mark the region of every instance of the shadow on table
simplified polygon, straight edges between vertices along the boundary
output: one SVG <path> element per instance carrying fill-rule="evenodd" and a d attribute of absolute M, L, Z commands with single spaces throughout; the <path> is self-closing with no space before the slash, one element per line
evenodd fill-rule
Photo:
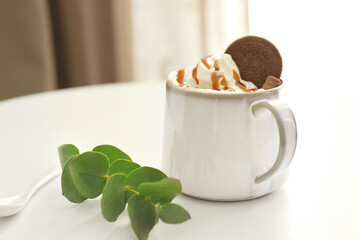
<path fill-rule="evenodd" d="M 188 223 L 184 223 L 183 227 L 171 228 L 172 235 L 182 234 L 182 231 L 186 231 L 186 228 L 191 228 L 192 235 L 201 236 L 205 239 L 226 239 L 233 239 L 236 235 L 236 239 L 264 239 L 264 236 L 270 237 L 269 239 L 289 239 L 287 235 L 286 229 L 290 229 L 287 225 L 288 196 L 285 188 L 281 189 L 265 196 L 252 200 L 233 202 L 216 202 L 201 200 L 186 196 L 180 196 L 177 202 L 186 208 L 190 213 L 192 218 Z"/>

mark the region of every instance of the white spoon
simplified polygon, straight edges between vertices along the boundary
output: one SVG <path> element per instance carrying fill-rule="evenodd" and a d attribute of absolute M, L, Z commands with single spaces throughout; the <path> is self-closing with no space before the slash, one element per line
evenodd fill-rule
<path fill-rule="evenodd" d="M 37 181 L 28 187 L 27 189 L 20 193 L 9 197 L 1 198 L 0 199 L 0 217 L 5 217 L 14 215 L 21 211 L 26 205 L 29 201 L 35 192 L 51 180 L 53 179 L 61 173 L 61 170 L 57 165 L 56 169 L 55 171 L 53 167 L 42 177 Z"/>

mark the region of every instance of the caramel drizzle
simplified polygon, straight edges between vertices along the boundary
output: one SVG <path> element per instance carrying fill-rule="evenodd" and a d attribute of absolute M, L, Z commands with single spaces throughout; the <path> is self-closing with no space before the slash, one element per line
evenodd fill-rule
<path fill-rule="evenodd" d="M 245 89 L 247 88 L 243 89 L 241 89 L 245 92 L 254 92 L 258 90 L 259 89 L 254 88 L 250 89 Z"/>
<path fill-rule="evenodd" d="M 180 87 L 184 86 L 185 84 L 186 86 L 185 75 L 185 69 L 182 69 L 178 71 L 176 80 L 179 84 Z"/>
<path fill-rule="evenodd" d="M 212 88 L 219 91 L 221 90 L 220 88 L 220 84 L 224 86 L 223 90 L 227 90 L 229 89 L 228 85 L 229 83 L 225 76 L 224 77 L 224 73 L 220 70 L 219 61 L 216 59 L 214 62 L 214 67 L 213 65 L 214 71 L 211 75 L 212 84 Z"/>
<path fill-rule="evenodd" d="M 235 84 L 240 88 L 246 88 L 245 84 L 241 83 L 240 78 L 240 77 L 237 72 L 233 69 L 233 76 L 235 80 Z"/>
<path fill-rule="evenodd" d="M 212 57 L 210 54 L 209 56 L 202 58 L 201 57 L 201 62 L 204 64 L 207 69 L 211 70 L 212 66 L 207 62 L 207 59 Z"/>
<path fill-rule="evenodd" d="M 220 68 L 218 60 L 215 60 L 214 65 L 215 71 L 220 71 Z"/>
<path fill-rule="evenodd" d="M 228 81 L 224 75 L 222 79 L 220 82 L 224 87 L 224 90 L 228 90 L 229 89 L 228 85 Z"/>
<path fill-rule="evenodd" d="M 211 73 L 212 87 L 212 89 L 220 91 L 218 90 L 220 90 L 220 86 L 219 81 L 224 76 L 222 72 L 220 71 L 215 71 Z"/>
<path fill-rule="evenodd" d="M 197 71 L 198 65 L 193 69 L 192 74 L 192 76 L 195 80 L 197 85 L 199 85 L 199 81 L 197 77 Z"/>
<path fill-rule="evenodd" d="M 213 66 L 215 71 L 212 73 L 211 78 L 211 79 L 213 83 L 213 89 L 219 91 L 220 89 L 220 84 L 224 86 L 224 90 L 225 90 L 229 89 L 228 85 L 228 81 L 224 75 L 224 74 L 220 69 L 219 63 L 217 59 L 214 62 L 214 66 Z M 222 80 L 219 82 L 220 78 Z"/>
<path fill-rule="evenodd" d="M 254 88 L 250 89 L 247 89 L 245 84 L 244 84 L 240 81 L 240 77 L 237 72 L 233 69 L 233 76 L 234 78 L 236 83 L 235 83 L 239 88 L 245 92 L 254 92 L 258 90 L 259 89 Z"/>

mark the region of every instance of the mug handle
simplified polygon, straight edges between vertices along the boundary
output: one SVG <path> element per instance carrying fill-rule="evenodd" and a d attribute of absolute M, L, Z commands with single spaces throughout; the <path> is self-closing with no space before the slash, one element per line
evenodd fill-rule
<path fill-rule="evenodd" d="M 287 103 L 281 100 L 277 99 L 263 99 L 255 102 L 251 104 L 251 113 L 255 116 L 254 110 L 259 107 L 264 107 L 270 111 L 273 115 L 276 121 L 278 128 L 279 132 L 279 136 L 280 142 L 278 155 L 276 160 L 272 167 L 267 171 L 261 175 L 257 176 L 255 180 L 256 183 L 260 183 L 285 170 L 289 165 L 295 152 L 297 140 L 297 131 L 296 122 L 293 114 Z"/>

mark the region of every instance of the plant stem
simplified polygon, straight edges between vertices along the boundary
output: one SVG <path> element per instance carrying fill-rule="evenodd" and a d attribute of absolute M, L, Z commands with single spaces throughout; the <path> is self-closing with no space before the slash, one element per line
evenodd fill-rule
<path fill-rule="evenodd" d="M 138 195 L 139 195 L 141 194 L 137 191 L 128 186 L 126 186 L 125 189 Z"/>
<path fill-rule="evenodd" d="M 109 175 L 104 175 L 106 176 L 101 176 L 101 178 L 105 179 L 103 180 L 108 180 L 109 179 Z"/>

